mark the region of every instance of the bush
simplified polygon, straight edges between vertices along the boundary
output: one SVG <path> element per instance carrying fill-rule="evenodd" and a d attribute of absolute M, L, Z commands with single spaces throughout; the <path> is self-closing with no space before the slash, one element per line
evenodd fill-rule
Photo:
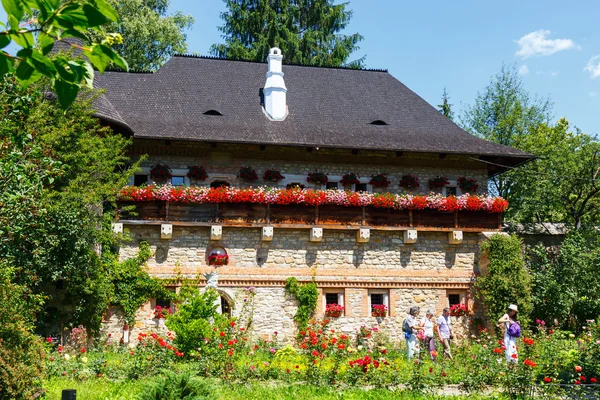
<path fill-rule="evenodd" d="M 215 390 L 215 386 L 203 379 L 197 377 L 193 377 L 190 372 L 179 374 L 164 370 L 163 372 L 164 376 L 159 378 L 154 382 L 145 387 L 136 398 L 139 400 L 178 400 L 182 399 L 189 400 L 201 400 L 216 399 Z"/>

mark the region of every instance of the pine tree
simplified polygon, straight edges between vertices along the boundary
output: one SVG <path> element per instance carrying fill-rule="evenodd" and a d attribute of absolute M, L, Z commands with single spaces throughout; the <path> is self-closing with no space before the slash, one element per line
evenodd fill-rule
<path fill-rule="evenodd" d="M 445 87 L 444 90 L 442 97 L 442 104 L 438 105 L 439 109 L 440 112 L 445 116 L 453 120 L 454 116 L 454 112 L 452 110 L 452 104 L 448 103 L 450 98 L 446 89 Z"/>
<path fill-rule="evenodd" d="M 333 0 L 225 0 L 228 11 L 220 14 L 225 24 L 219 28 L 226 43 L 213 45 L 210 50 L 211 54 L 221 57 L 259 61 L 264 61 L 270 49 L 275 46 L 281 49 L 286 63 L 290 63 L 321 66 L 341 66 L 364 67 L 364 56 L 355 61 L 348 61 L 351 54 L 359 49 L 358 44 L 364 38 L 359 34 L 344 35 L 339 33 L 347 26 L 352 16 L 352 11 L 346 9 L 347 3 L 333 4 Z"/>

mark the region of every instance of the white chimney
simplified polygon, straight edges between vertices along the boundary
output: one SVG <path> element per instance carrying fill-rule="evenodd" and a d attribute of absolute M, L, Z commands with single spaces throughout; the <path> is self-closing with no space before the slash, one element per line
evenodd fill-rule
<path fill-rule="evenodd" d="M 264 94 L 264 105 L 265 111 L 268 117 L 273 120 L 278 121 L 284 120 L 288 114 L 286 100 L 286 95 L 287 89 L 284 82 L 282 68 L 282 61 L 283 57 L 280 49 L 276 47 L 270 49 L 268 57 L 268 71 L 266 74 L 266 82 L 263 90 Z"/>

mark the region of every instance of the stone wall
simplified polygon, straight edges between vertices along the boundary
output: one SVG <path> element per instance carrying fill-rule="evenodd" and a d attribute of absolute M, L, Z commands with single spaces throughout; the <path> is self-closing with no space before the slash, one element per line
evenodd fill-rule
<path fill-rule="evenodd" d="M 479 187 L 478 193 L 487 192 L 487 164 L 468 156 L 431 154 L 427 153 L 409 153 L 362 151 L 355 155 L 351 150 L 335 149 L 322 149 L 309 152 L 305 148 L 276 146 L 266 146 L 263 151 L 261 146 L 220 144 L 215 147 L 208 143 L 196 142 L 173 142 L 166 146 L 161 141 L 137 140 L 131 152 L 135 160 L 139 155 L 148 154 L 148 158 L 142 163 L 143 167 L 148 168 L 157 163 L 167 164 L 173 169 L 185 171 L 192 165 L 203 165 L 210 177 L 203 184 L 208 184 L 214 180 L 226 180 L 235 186 L 247 186 L 251 185 L 237 178 L 240 166 L 252 166 L 256 171 L 260 179 L 253 183 L 254 186 L 268 184 L 261 180 L 265 169 L 278 169 L 285 177 L 298 176 L 302 183 L 309 187 L 306 178 L 307 174 L 316 170 L 324 172 L 330 176 L 340 177 L 349 172 L 356 172 L 366 182 L 375 174 L 386 173 L 392 184 L 385 190 L 395 193 L 407 192 L 398 185 L 402 176 L 408 174 L 418 177 L 421 187 L 411 193 L 427 194 L 431 191 L 428 187 L 428 180 L 440 176 L 445 176 L 451 181 L 463 176 L 477 180 Z M 269 185 L 285 187 L 289 179 Z"/>

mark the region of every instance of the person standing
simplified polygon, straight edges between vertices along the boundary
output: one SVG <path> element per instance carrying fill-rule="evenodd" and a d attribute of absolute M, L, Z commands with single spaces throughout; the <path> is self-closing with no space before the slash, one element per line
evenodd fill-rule
<path fill-rule="evenodd" d="M 508 308 L 507 313 L 502 316 L 498 321 L 501 325 L 504 331 L 504 343 L 506 359 L 508 363 L 518 363 L 518 356 L 516 342 L 517 336 L 513 336 L 508 333 L 512 324 L 518 323 L 517 316 L 518 307 L 514 304 L 510 304 Z M 520 334 L 520 328 L 519 331 Z"/>
<path fill-rule="evenodd" d="M 418 341 L 416 335 L 417 331 L 422 329 L 417 322 L 417 317 L 420 310 L 418 306 L 414 306 L 410 308 L 410 309 L 408 314 L 403 322 L 403 330 L 405 334 L 406 343 L 407 349 L 407 354 L 409 361 L 413 356 L 418 355 L 420 350 Z"/>
<path fill-rule="evenodd" d="M 450 310 L 447 306 L 443 311 L 442 315 L 438 317 L 436 322 L 437 328 L 438 336 L 443 346 L 444 357 L 447 358 L 452 359 L 452 357 L 450 345 L 450 341 L 453 337 L 453 335 L 450 318 Z"/>
<path fill-rule="evenodd" d="M 438 328 L 433 320 L 434 312 L 432 309 L 428 309 L 425 316 L 421 322 L 421 327 L 423 328 L 424 336 L 424 342 L 429 348 L 430 355 L 432 360 L 435 361 L 437 353 L 436 352 L 434 333 L 434 329 L 436 332 Z"/>

